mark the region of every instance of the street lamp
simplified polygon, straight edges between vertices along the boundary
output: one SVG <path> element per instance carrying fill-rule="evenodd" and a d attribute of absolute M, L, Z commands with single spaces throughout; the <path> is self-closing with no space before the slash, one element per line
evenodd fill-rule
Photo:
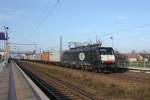
<path fill-rule="evenodd" d="M 9 28 L 5 26 L 3 26 L 4 28 L 5 37 L 4 42 L 4 49 L 5 59 L 6 61 L 9 57 L 9 49 L 8 51 L 9 47 L 8 44 L 9 46 L 8 39 L 9 39 L 8 36 L 8 32 Z"/>

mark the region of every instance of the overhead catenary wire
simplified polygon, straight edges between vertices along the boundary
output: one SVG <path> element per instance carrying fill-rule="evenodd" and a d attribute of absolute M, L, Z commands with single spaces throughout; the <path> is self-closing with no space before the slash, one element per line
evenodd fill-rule
<path fill-rule="evenodd" d="M 148 27 L 150 26 L 150 24 L 145 24 L 143 25 L 136 26 L 134 27 L 128 28 L 121 30 L 113 32 L 112 32 L 108 35 L 110 35 L 109 38 L 111 39 L 115 37 L 112 35 L 119 33 L 130 31 L 143 28 Z"/>
<path fill-rule="evenodd" d="M 110 37 L 108 38 L 112 40 L 112 47 L 114 43 L 113 44 L 114 38 L 114 34 L 123 33 L 123 32 L 132 31 L 134 30 L 143 28 L 148 27 L 150 26 L 150 24 L 143 24 L 145 25 L 141 25 L 129 28 L 124 29 L 117 31 L 108 33 L 108 34 L 106 35 Z M 130 36 L 130 38 L 131 38 L 131 37 Z"/>
<path fill-rule="evenodd" d="M 48 13 L 41 19 L 39 23 L 36 23 L 38 24 L 34 26 L 36 26 L 35 30 L 39 29 L 40 26 L 44 23 L 47 18 L 54 10 L 58 5 L 60 1 L 61 0 L 56 0 L 56 2 L 51 9 L 49 9 Z M 41 15 L 40 18 L 42 15 L 41 13 Z"/>
<path fill-rule="evenodd" d="M 51 0 L 47 1 L 49 2 L 46 2 L 46 5 L 43 5 L 43 9 L 41 9 L 41 12 L 37 18 L 34 24 L 35 29 L 38 25 L 39 23 L 39 20 L 40 22 L 43 16 L 43 11 L 44 13 L 46 9 L 47 11 L 47 6 L 48 8 L 51 3 Z"/>
<path fill-rule="evenodd" d="M 148 32 L 144 33 L 146 32 L 142 33 L 136 33 L 136 35 L 130 35 L 132 34 L 128 35 L 125 35 L 124 38 L 129 38 L 127 39 L 132 38 L 130 39 L 135 38 L 142 38 L 146 36 L 150 36 L 150 33 Z"/>
<path fill-rule="evenodd" d="M 135 26 L 137 27 L 128 28 L 121 30 L 109 33 L 111 34 L 122 33 L 123 32 L 130 31 L 143 28 L 150 26 L 150 24 L 144 24 L 146 25 Z"/>

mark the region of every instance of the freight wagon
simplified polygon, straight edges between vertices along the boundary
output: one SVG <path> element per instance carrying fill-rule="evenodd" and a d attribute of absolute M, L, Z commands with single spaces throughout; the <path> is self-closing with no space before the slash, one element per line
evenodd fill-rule
<path fill-rule="evenodd" d="M 103 47 L 99 44 L 89 44 L 91 45 L 82 46 L 71 48 L 68 50 L 64 51 L 61 55 L 61 58 L 59 52 L 43 52 L 41 55 L 41 59 L 32 59 L 36 62 L 39 62 L 47 64 L 51 63 L 67 67 L 76 68 L 84 70 L 89 70 L 98 72 L 109 71 L 118 71 L 118 67 L 117 67 L 115 55 L 114 51 L 112 47 Z"/>

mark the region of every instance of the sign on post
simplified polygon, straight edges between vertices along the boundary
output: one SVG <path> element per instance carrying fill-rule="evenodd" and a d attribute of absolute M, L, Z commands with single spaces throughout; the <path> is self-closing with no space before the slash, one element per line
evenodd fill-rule
<path fill-rule="evenodd" d="M 0 40 L 7 40 L 7 37 L 6 37 L 4 32 L 0 32 Z"/>

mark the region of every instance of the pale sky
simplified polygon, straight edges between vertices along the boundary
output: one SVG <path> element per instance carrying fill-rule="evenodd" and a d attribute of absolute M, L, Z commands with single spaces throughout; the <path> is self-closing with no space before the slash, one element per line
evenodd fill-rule
<path fill-rule="evenodd" d="M 68 45 L 67 42 L 73 41 L 82 42 L 86 42 L 90 40 L 95 41 L 95 38 L 101 39 L 103 42 L 103 46 L 112 46 L 112 42 L 110 38 L 112 35 L 114 38 L 114 48 L 122 52 L 128 52 L 132 50 L 141 51 L 145 50 L 150 52 L 150 25 L 146 27 L 142 28 L 138 28 L 130 31 L 118 32 L 120 31 L 148 24 L 150 24 L 150 0 L 59 0 L 59 2 L 56 0 L 1 0 L 0 7 L 0 26 L 6 25 L 10 28 L 9 33 L 10 41 L 13 43 L 38 43 L 38 48 L 42 48 L 44 50 L 52 48 L 59 48 L 59 36 L 61 35 L 63 38 L 63 46 L 65 50 Z"/>

